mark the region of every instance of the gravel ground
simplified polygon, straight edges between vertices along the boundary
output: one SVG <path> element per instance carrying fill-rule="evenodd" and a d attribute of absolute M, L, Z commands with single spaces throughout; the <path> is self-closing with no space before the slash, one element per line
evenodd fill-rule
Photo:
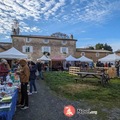
<path fill-rule="evenodd" d="M 91 108 L 86 104 L 81 104 L 84 102 L 71 101 L 64 98 L 59 97 L 51 91 L 47 85 L 46 85 L 44 80 L 38 80 L 36 81 L 38 92 L 39 93 L 35 93 L 30 96 L 29 97 L 29 109 L 23 110 L 22 110 L 19 108 L 17 108 L 16 112 L 13 118 L 13 120 L 97 120 L 95 116 L 97 115 L 83 115 L 75 113 L 75 115 L 69 118 L 65 116 L 63 112 L 64 108 L 64 106 L 68 105 L 72 105 L 76 108 L 74 109 L 80 109 L 80 108 L 84 109 L 87 108 L 85 109 Z"/>

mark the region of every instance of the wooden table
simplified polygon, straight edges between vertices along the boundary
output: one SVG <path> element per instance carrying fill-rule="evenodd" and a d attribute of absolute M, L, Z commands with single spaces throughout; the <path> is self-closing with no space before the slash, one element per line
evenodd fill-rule
<path fill-rule="evenodd" d="M 104 71 L 102 72 L 98 72 L 100 73 L 94 72 L 76 72 L 76 74 L 80 76 L 81 79 L 82 77 L 82 81 L 84 77 L 85 79 L 87 76 L 91 77 L 89 76 L 94 77 L 100 79 L 101 84 L 104 86 L 108 83 L 110 79 L 108 75 L 108 73 L 107 75 Z M 76 84 L 79 79 L 74 79 L 76 80 Z"/>

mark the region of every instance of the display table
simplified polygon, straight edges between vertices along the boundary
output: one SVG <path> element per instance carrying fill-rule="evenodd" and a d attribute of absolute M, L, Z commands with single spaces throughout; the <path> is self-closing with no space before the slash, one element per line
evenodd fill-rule
<path fill-rule="evenodd" d="M 18 89 L 16 88 L 12 96 L 12 98 L 10 110 L 2 111 L 0 111 L 0 120 L 12 120 L 13 116 L 15 113 L 17 100 L 18 98 Z"/>

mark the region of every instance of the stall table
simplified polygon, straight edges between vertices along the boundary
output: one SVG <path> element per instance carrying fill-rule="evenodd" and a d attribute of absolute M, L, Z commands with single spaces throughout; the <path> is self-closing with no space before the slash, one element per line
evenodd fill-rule
<path fill-rule="evenodd" d="M 15 89 L 14 94 L 13 92 L 12 98 L 10 110 L 2 111 L 0 111 L 0 120 L 12 120 L 13 116 L 15 113 L 17 100 L 18 98 L 18 89 Z"/>

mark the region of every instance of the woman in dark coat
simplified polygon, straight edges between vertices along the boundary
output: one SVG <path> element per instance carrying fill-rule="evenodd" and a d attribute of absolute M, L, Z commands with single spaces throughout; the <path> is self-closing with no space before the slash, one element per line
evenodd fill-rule
<path fill-rule="evenodd" d="M 32 61 L 31 61 L 29 65 L 30 71 L 30 79 L 29 77 L 30 81 L 30 91 L 29 95 L 31 95 L 33 93 L 33 89 L 31 88 L 34 88 L 34 93 L 37 93 L 37 90 L 35 82 L 36 78 L 36 73 L 35 75 L 37 68 L 36 64 Z"/>

